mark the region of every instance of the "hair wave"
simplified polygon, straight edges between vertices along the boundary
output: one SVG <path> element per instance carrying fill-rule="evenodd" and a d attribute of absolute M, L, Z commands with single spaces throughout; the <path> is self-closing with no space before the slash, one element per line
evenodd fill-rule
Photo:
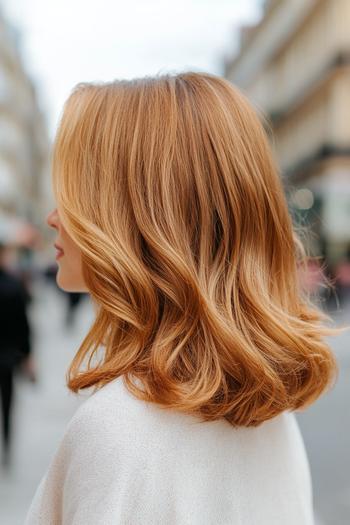
<path fill-rule="evenodd" d="M 71 364 L 67 376 L 68 387 L 73 391 L 93 386 L 98 388 L 122 374 L 129 390 L 137 397 L 170 408 L 198 415 L 204 421 L 224 418 L 233 425 L 256 426 L 284 411 L 305 408 L 335 381 L 337 370 L 335 358 L 324 338 L 337 332 L 329 324 L 330 319 L 306 298 L 298 279 L 298 265 L 303 264 L 303 249 L 293 228 L 280 178 L 274 163 L 266 135 L 258 115 L 242 93 L 226 80 L 209 74 L 188 72 L 125 81 L 77 84 L 66 102 L 54 145 L 53 158 L 53 185 L 58 208 L 67 230 L 82 252 L 84 280 L 96 308 L 96 317 Z"/>

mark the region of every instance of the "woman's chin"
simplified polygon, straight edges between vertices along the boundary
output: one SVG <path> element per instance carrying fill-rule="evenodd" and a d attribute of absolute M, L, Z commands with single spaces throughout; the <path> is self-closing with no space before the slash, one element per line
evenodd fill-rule
<path fill-rule="evenodd" d="M 68 292 L 83 293 L 87 291 L 86 288 L 83 283 L 78 282 L 73 280 L 70 275 L 69 277 L 65 276 L 63 270 L 59 269 L 56 276 L 56 283 L 59 288 L 63 291 Z"/>

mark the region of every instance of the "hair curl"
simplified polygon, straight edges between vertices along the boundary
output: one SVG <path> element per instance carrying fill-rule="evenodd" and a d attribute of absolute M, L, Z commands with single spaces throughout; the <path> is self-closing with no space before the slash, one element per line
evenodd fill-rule
<path fill-rule="evenodd" d="M 128 389 L 138 398 L 170 408 L 198 415 L 204 421 L 224 418 L 234 426 L 256 426 L 284 411 L 304 408 L 314 401 L 335 379 L 337 368 L 335 359 L 324 337 L 337 331 L 326 324 L 330 319 L 306 297 L 298 280 L 298 265 L 302 263 L 303 249 L 293 228 L 280 178 L 273 161 L 266 135 L 258 116 L 242 93 L 226 80 L 206 73 L 187 72 L 125 81 L 77 84 L 66 102 L 54 145 L 53 158 L 53 185 L 58 207 L 68 232 L 81 250 L 84 280 L 96 308 L 96 317 L 67 372 L 68 387 L 73 391 L 93 386 L 98 388 L 122 374 Z"/>

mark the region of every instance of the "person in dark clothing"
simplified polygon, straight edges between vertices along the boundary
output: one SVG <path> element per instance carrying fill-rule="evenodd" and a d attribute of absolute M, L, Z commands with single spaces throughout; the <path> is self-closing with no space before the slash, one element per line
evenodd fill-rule
<path fill-rule="evenodd" d="M 11 412 L 13 401 L 13 379 L 16 368 L 24 363 L 29 357 L 31 353 L 31 348 L 30 327 L 27 315 L 26 307 L 28 300 L 28 294 L 20 279 L 7 270 L 3 263 L 3 256 L 6 249 L 4 245 L 0 243 L 0 317 L 1 321 L 0 340 L 0 383 L 1 405 L 1 420 L 3 444 L 3 464 L 8 463 L 10 451 L 11 433 Z"/>

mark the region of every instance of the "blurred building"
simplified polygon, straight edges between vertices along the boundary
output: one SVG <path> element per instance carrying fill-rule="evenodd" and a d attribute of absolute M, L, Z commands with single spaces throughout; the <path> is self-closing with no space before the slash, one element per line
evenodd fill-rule
<path fill-rule="evenodd" d="M 255 27 L 242 28 L 240 52 L 225 63 L 225 76 L 244 91 L 253 103 L 267 115 L 270 121 L 273 134 L 273 143 L 292 211 L 301 223 L 311 225 L 316 234 L 309 238 L 310 253 L 325 255 L 331 265 L 350 252 L 350 0 L 271 0 L 265 2 L 263 17 Z"/>
<path fill-rule="evenodd" d="M 36 226 L 44 231 L 44 215 L 46 195 L 46 183 L 48 167 L 48 136 L 45 120 L 37 102 L 34 86 L 23 66 L 18 48 L 18 35 L 14 29 L 8 25 L 0 13 L 0 229 L 1 236 L 5 236 L 6 231 L 10 231 L 14 221 L 19 219 Z"/>

